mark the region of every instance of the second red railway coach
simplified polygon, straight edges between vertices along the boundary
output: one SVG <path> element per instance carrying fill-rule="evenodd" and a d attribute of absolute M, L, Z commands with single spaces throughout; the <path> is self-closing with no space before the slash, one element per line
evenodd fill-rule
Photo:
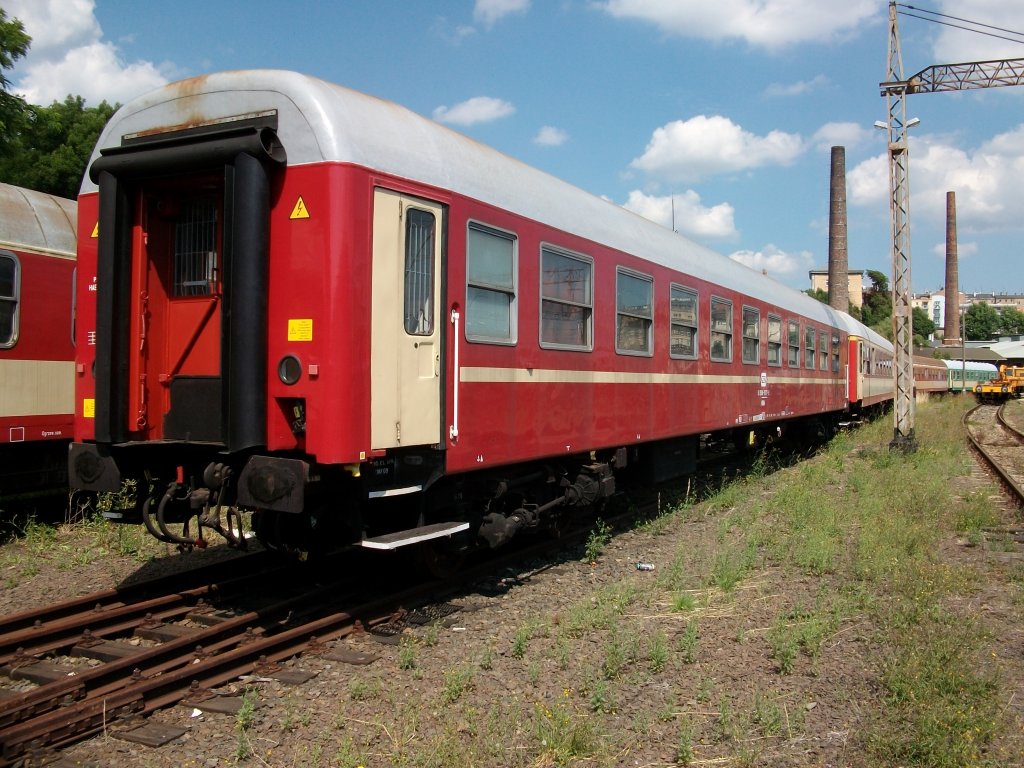
<path fill-rule="evenodd" d="M 660 477 L 691 467 L 701 433 L 829 429 L 849 407 L 851 336 L 870 332 L 847 316 L 623 209 L 515 161 L 399 106 L 296 73 L 244 70 L 195 78 L 161 88 L 120 108 L 100 138 L 79 201 L 80 322 L 76 390 L 76 439 L 69 461 L 74 487 L 111 490 L 129 476 L 140 479 L 136 514 L 160 537 L 189 544 L 197 533 L 169 526 L 192 518 L 237 540 L 238 528 L 220 518 L 222 510 L 255 509 L 257 534 L 268 543 L 301 547 L 324 536 L 316 527 L 335 522 L 340 537 L 383 548 L 468 529 L 495 544 L 550 510 L 607 496 L 624 462 L 647 464 Z M 417 495 L 421 500 L 415 519 L 392 519 L 396 498 Z"/>
<path fill-rule="evenodd" d="M 75 271 L 76 202 L 51 195 L 0 183 L 0 505 L 12 506 L 40 495 L 67 492 L 66 456 L 73 430 L 73 283 Z"/>

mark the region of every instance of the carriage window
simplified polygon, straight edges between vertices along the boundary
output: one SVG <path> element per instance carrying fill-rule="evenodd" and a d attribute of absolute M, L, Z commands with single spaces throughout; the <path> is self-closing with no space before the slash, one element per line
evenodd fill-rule
<path fill-rule="evenodd" d="M 805 327 L 805 346 L 804 367 L 810 369 L 814 369 L 815 365 L 815 345 L 816 333 L 814 328 L 810 327 Z"/>
<path fill-rule="evenodd" d="M 671 286 L 671 296 L 670 319 L 671 324 L 670 341 L 670 356 L 674 358 L 682 358 L 693 359 L 697 357 L 697 292 L 675 286 Z"/>
<path fill-rule="evenodd" d="M 767 334 L 767 364 L 771 366 L 781 366 L 782 362 L 782 322 L 781 318 L 773 315 L 768 315 Z"/>
<path fill-rule="evenodd" d="M 838 373 L 840 369 L 840 338 L 838 334 L 833 334 L 832 339 L 832 370 L 834 373 Z"/>
<path fill-rule="evenodd" d="M 592 323 L 593 301 L 592 278 L 593 264 L 589 260 L 547 247 L 541 248 L 541 345 L 586 350 L 592 349 Z"/>
<path fill-rule="evenodd" d="M 788 363 L 789 367 L 799 367 L 800 363 L 800 347 L 799 326 L 796 321 L 789 321 L 788 326 Z"/>
<path fill-rule="evenodd" d="M 819 343 L 818 352 L 819 356 L 818 360 L 819 364 L 818 366 L 819 370 L 829 370 L 829 334 L 823 331 L 819 335 Z"/>
<path fill-rule="evenodd" d="M 404 276 L 404 327 L 407 334 L 428 336 L 432 335 L 434 322 L 433 301 L 434 276 L 433 271 L 433 252 L 435 236 L 435 216 L 430 212 L 411 207 L 406 210 L 406 233 Z"/>
<path fill-rule="evenodd" d="M 753 308 L 743 307 L 743 322 L 742 330 L 743 336 L 742 358 L 744 363 L 758 363 L 760 347 L 760 320 L 759 311 Z"/>
<path fill-rule="evenodd" d="M 18 332 L 19 281 L 19 264 L 15 254 L 8 252 L 0 252 L 0 348 L 8 348 L 13 347 L 17 340 Z"/>
<path fill-rule="evenodd" d="M 711 360 L 731 363 L 732 357 L 732 302 L 723 299 L 711 298 Z"/>
<path fill-rule="evenodd" d="M 515 343 L 517 335 L 516 267 L 517 249 L 516 235 L 491 229 L 471 222 L 468 229 L 466 250 L 467 260 L 466 339 L 481 341 Z"/>
<path fill-rule="evenodd" d="M 216 293 L 217 269 L 217 205 L 212 199 L 190 201 L 184 204 L 175 222 L 173 265 L 173 297 L 209 296 Z"/>
<path fill-rule="evenodd" d="M 620 269 L 617 273 L 616 288 L 617 303 L 616 326 L 616 352 L 630 354 L 650 355 L 652 347 L 653 301 L 653 280 L 649 277 L 624 271 Z"/>

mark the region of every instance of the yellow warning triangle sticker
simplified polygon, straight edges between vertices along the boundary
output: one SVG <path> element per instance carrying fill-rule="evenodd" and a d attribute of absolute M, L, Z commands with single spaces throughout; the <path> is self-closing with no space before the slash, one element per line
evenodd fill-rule
<path fill-rule="evenodd" d="M 295 205 L 289 217 L 291 219 L 306 219 L 310 218 L 310 214 L 301 196 L 299 196 Z"/>
<path fill-rule="evenodd" d="M 98 230 L 98 220 L 90 236 L 92 238 L 98 238 L 99 231 Z"/>

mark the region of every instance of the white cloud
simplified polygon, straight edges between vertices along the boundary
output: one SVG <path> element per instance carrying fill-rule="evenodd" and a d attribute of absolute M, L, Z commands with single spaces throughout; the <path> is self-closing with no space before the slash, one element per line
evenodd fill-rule
<path fill-rule="evenodd" d="M 887 155 L 883 154 L 865 160 L 848 170 L 847 177 L 847 195 L 849 204 L 865 206 L 886 206 L 884 211 L 888 212 L 887 203 L 889 193 L 888 160 Z"/>
<path fill-rule="evenodd" d="M 551 126 L 543 126 L 533 140 L 534 143 L 543 146 L 562 146 L 569 138 L 567 132 L 562 129 Z"/>
<path fill-rule="evenodd" d="M 95 0 L 5 0 L 4 5 L 8 18 L 16 18 L 23 22 L 26 31 L 32 38 L 28 58 L 45 58 L 55 55 L 61 55 L 70 48 L 91 43 L 99 39 L 102 33 L 94 14 Z"/>
<path fill-rule="evenodd" d="M 448 19 L 442 16 L 436 18 L 431 26 L 431 30 L 440 38 L 450 45 L 455 46 L 461 45 L 463 41 L 477 34 L 477 30 L 473 26 L 464 24 L 456 25 L 453 29 L 449 24 Z"/>
<path fill-rule="evenodd" d="M 48 104 L 72 94 L 81 96 L 93 106 L 103 100 L 122 103 L 140 94 L 168 82 L 161 69 L 150 61 L 124 62 L 114 44 L 102 41 L 103 33 L 94 13 L 95 0 L 5 0 L 4 6 L 9 18 L 20 18 L 32 40 L 29 52 L 12 74 L 15 92 L 22 94 L 31 103 Z"/>
<path fill-rule="evenodd" d="M 642 156 L 633 160 L 631 167 L 668 180 L 692 183 L 703 177 L 769 165 L 788 165 L 803 151 L 803 139 L 798 135 L 773 130 L 763 137 L 752 134 L 725 117 L 700 115 L 685 121 L 675 121 L 655 130 Z"/>
<path fill-rule="evenodd" d="M 872 130 L 851 122 L 835 122 L 823 124 L 811 137 L 811 141 L 817 150 L 826 151 L 833 146 L 842 146 L 848 149 L 857 147 L 867 142 L 873 135 Z"/>
<path fill-rule="evenodd" d="M 529 9 L 531 0 L 476 0 L 473 13 L 474 20 L 487 28 L 491 27 L 502 18 L 512 13 L 524 13 Z"/>
<path fill-rule="evenodd" d="M 638 190 L 633 190 L 623 207 L 668 228 L 673 227 L 673 200 L 675 230 L 693 239 L 730 239 L 738 236 L 734 221 L 734 209 L 732 205 L 723 203 L 710 207 L 702 205 L 700 195 L 691 190 L 671 196 L 650 196 Z"/>
<path fill-rule="evenodd" d="M 841 3 L 800 0 L 717 0 L 713 3 L 700 0 L 605 0 L 597 5 L 613 17 L 635 19 L 653 23 L 667 34 L 718 41 L 741 40 L 753 46 L 775 49 L 806 43 L 824 44 L 857 33 L 863 26 L 885 22 L 884 5 L 878 0 L 845 0 Z"/>
<path fill-rule="evenodd" d="M 514 106 L 508 102 L 492 97 L 480 96 L 471 98 L 452 107 L 440 106 L 433 111 L 433 120 L 443 123 L 465 126 L 494 121 L 509 116 L 515 112 Z"/>
<path fill-rule="evenodd" d="M 975 148 L 967 150 L 952 145 L 948 137 L 923 136 L 911 138 L 909 155 L 909 172 L 911 195 L 911 222 L 921 216 L 939 226 L 945 219 L 947 190 L 956 192 L 958 231 L 965 232 L 1019 231 L 1024 220 L 1024 197 L 1021 180 L 1024 176 L 1024 124 L 998 135 Z M 888 216 L 888 156 L 883 153 L 861 163 L 848 174 L 848 201 L 855 205 L 876 207 Z"/>
<path fill-rule="evenodd" d="M 760 251 L 740 250 L 733 253 L 728 256 L 738 262 L 758 271 L 764 272 L 773 277 L 792 276 L 810 269 L 813 263 L 813 255 L 807 251 L 792 253 L 785 252 L 772 244 L 767 244 Z"/>
<path fill-rule="evenodd" d="M 67 51 L 60 61 L 43 61 L 33 65 L 19 83 L 17 89 L 30 103 L 45 104 L 62 100 L 69 94 L 82 95 L 90 104 L 105 100 L 111 103 L 122 102 L 164 84 L 168 81 L 152 63 L 143 61 L 125 65 L 118 57 L 116 47 L 109 43 L 98 42 Z"/>
<path fill-rule="evenodd" d="M 1013 37 L 998 29 L 973 27 L 989 34 L 981 34 L 943 25 L 938 27 L 933 46 L 934 61 L 922 63 L 920 67 L 905 70 L 904 74 L 908 77 L 928 65 L 957 63 L 1020 57 L 1024 55 L 1021 44 L 993 36 Z M 1002 0 L 940 0 L 937 4 L 937 10 L 942 13 L 1008 30 L 1024 30 L 1024 4 Z M 915 29 L 922 26 L 933 27 L 919 20 L 900 17 L 901 34 L 913 24 Z M 941 19 L 952 25 L 971 26 L 955 19 Z M 929 17 L 919 11 L 916 15 Z"/>
<path fill-rule="evenodd" d="M 957 252 L 958 258 L 971 257 L 978 253 L 978 246 L 977 242 L 967 242 L 961 241 L 958 236 L 957 245 Z M 933 246 L 932 251 L 937 256 L 945 257 L 945 241 L 940 241 Z"/>
<path fill-rule="evenodd" d="M 790 97 L 799 96 L 823 88 L 828 85 L 829 79 L 824 75 L 818 75 L 810 80 L 787 84 L 774 83 L 769 85 L 765 90 L 765 95 L 771 97 Z"/>

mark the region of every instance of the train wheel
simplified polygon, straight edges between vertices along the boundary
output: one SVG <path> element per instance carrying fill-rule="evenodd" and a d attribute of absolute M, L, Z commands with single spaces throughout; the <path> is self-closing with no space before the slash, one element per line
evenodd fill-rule
<path fill-rule="evenodd" d="M 441 580 L 448 580 L 454 578 L 464 564 L 467 556 L 467 550 L 463 543 L 457 538 L 441 538 L 431 540 L 418 545 L 415 554 L 417 565 L 432 577 Z"/>

